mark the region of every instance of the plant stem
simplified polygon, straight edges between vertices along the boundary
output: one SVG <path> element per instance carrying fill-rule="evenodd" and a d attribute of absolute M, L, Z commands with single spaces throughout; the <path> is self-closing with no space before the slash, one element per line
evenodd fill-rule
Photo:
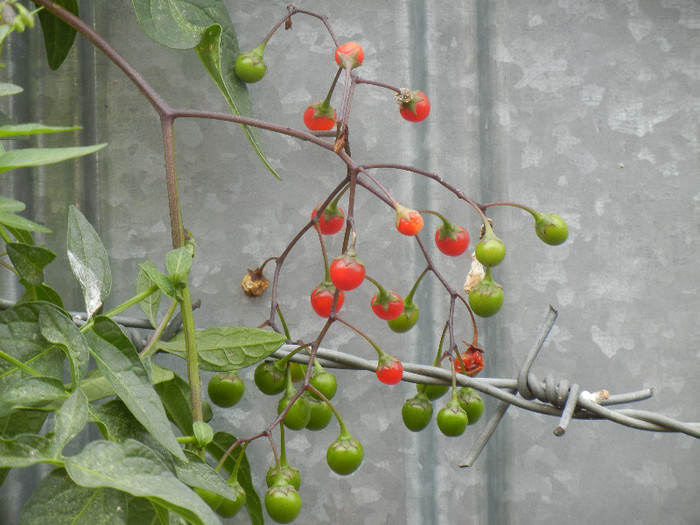
<path fill-rule="evenodd" d="M 185 337 L 187 371 L 188 381 L 190 389 L 192 418 L 194 422 L 203 421 L 202 403 L 201 394 L 201 381 L 196 344 L 194 320 L 189 287 L 185 281 L 185 285 L 181 292 L 181 299 L 179 303 Z"/>

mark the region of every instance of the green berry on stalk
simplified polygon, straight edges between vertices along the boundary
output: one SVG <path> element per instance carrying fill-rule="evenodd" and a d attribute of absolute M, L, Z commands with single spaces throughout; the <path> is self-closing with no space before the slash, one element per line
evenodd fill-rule
<path fill-rule="evenodd" d="M 243 396 L 245 388 L 245 384 L 235 371 L 230 373 L 218 373 L 211 377 L 209 381 L 207 391 L 212 402 L 221 407 L 230 407 L 238 403 Z"/>
<path fill-rule="evenodd" d="M 456 437 L 462 435 L 466 429 L 468 422 L 468 416 L 466 412 L 460 405 L 457 399 L 453 398 L 448 402 L 446 406 L 439 411 L 437 415 L 437 424 L 439 429 L 445 436 L 452 437 Z"/>
<path fill-rule="evenodd" d="M 237 480 L 238 479 L 229 479 L 227 483 L 235 496 L 231 499 L 224 498 L 221 504 L 215 509 L 216 513 L 225 518 L 230 518 L 238 513 L 245 503 L 246 499 L 246 495 L 245 491 Z"/>
<path fill-rule="evenodd" d="M 265 507 L 270 517 L 275 521 L 279 523 L 289 523 L 296 519 L 300 512 L 302 503 L 301 498 L 294 486 L 286 482 L 284 479 L 280 478 L 266 491 L 264 499 Z"/>
<path fill-rule="evenodd" d="M 424 391 L 428 399 L 432 401 L 441 397 L 450 389 L 450 385 L 434 385 L 430 384 L 425 387 Z M 420 389 L 420 384 L 416 386 Z"/>
<path fill-rule="evenodd" d="M 348 434 L 342 435 L 328 447 L 326 455 L 327 462 L 330 468 L 339 475 L 348 475 L 355 471 L 361 465 L 363 458 L 363 448 L 360 442 Z"/>
<path fill-rule="evenodd" d="M 310 418 L 305 427 L 307 430 L 316 431 L 326 428 L 330 422 L 333 416 L 333 412 L 330 406 L 324 401 L 314 399 L 309 397 L 308 402 L 310 410 Z"/>
<path fill-rule="evenodd" d="M 267 67 L 263 59 L 263 53 L 264 45 L 255 49 L 241 54 L 236 58 L 234 70 L 237 77 L 244 82 L 249 83 L 254 83 L 260 81 L 265 75 Z"/>
<path fill-rule="evenodd" d="M 497 237 L 490 228 L 489 228 L 481 239 L 477 244 L 475 248 L 475 255 L 478 261 L 484 266 L 491 267 L 498 265 L 504 258 L 506 254 L 506 247 L 502 240 Z"/>
<path fill-rule="evenodd" d="M 283 422 L 286 427 L 292 430 L 301 430 L 308 424 L 311 414 L 308 400 L 304 396 L 300 396 L 290 407 L 284 417 Z M 279 400 L 277 410 L 278 414 L 282 413 L 289 403 L 291 399 L 292 395 L 286 394 Z"/>
<path fill-rule="evenodd" d="M 285 379 L 286 373 L 283 367 L 278 366 L 275 361 L 267 360 L 257 366 L 254 373 L 254 381 L 259 390 L 266 395 L 276 395 L 285 390 Z"/>
<path fill-rule="evenodd" d="M 217 493 L 212 492 L 208 490 L 197 487 L 196 486 L 193 490 L 212 510 L 216 510 L 221 504 L 224 500 L 223 496 Z"/>
<path fill-rule="evenodd" d="M 333 398 L 337 390 L 337 380 L 333 374 L 324 370 L 314 371 L 310 379 L 310 384 L 314 387 L 329 400 Z M 312 397 L 313 398 L 319 400 L 321 399 L 314 391 L 309 391 Z"/>
<path fill-rule="evenodd" d="M 484 411 L 484 403 L 482 398 L 477 391 L 470 387 L 461 387 L 457 392 L 457 397 L 460 404 L 467 414 L 468 418 L 468 424 L 470 425 L 476 423 L 481 417 Z"/>
<path fill-rule="evenodd" d="M 419 393 L 413 397 L 406 400 L 402 407 L 402 418 L 405 425 L 410 431 L 417 432 L 422 430 L 429 424 L 433 411 L 433 407 L 431 402 L 425 393 Z"/>
<path fill-rule="evenodd" d="M 558 215 L 554 213 L 548 213 L 532 212 L 535 219 L 535 230 L 538 237 L 547 244 L 554 246 L 559 245 L 566 241 L 568 237 L 568 227 L 565 221 Z"/>
<path fill-rule="evenodd" d="M 489 267 L 484 278 L 471 288 L 468 295 L 469 305 L 473 312 L 481 317 L 489 317 L 496 314 L 500 309 L 504 300 L 503 288 L 492 280 L 491 273 Z"/>
<path fill-rule="evenodd" d="M 403 310 L 401 314 L 394 319 L 388 320 L 387 324 L 392 331 L 399 333 L 404 333 L 410 330 L 417 323 L 419 316 L 419 306 L 408 297 L 403 300 Z"/>
<path fill-rule="evenodd" d="M 268 470 L 266 476 L 266 483 L 268 488 L 271 487 L 280 476 L 286 479 L 287 482 L 294 486 L 296 490 L 300 489 L 301 480 L 299 470 L 296 468 L 281 460 L 279 469 L 275 463 Z"/>

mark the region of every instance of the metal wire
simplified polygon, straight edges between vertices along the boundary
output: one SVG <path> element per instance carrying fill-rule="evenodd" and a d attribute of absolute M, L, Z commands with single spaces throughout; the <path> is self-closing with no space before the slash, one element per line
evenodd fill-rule
<path fill-rule="evenodd" d="M 557 437 L 565 434 L 571 419 L 605 419 L 630 428 L 659 432 L 676 432 L 700 439 L 700 423 L 687 423 L 653 412 L 634 409 L 611 409 L 607 406 L 637 402 L 650 398 L 654 391 L 648 388 L 633 392 L 612 395 L 606 390 L 591 393 L 565 379 L 557 381 L 551 373 L 540 381 L 530 370 L 557 318 L 557 312 L 550 306 L 532 347 L 514 379 L 502 378 L 479 378 L 458 374 L 455 382 L 460 386 L 467 386 L 501 401 L 460 466 L 464 467 L 471 466 L 484 448 L 508 409 L 511 405 L 534 412 L 559 417 L 559 421 L 553 432 Z M 316 355 L 320 364 L 327 368 L 376 371 L 378 360 L 371 360 L 332 349 L 319 348 Z M 452 372 L 443 368 L 403 361 L 403 381 L 422 384 L 452 385 Z M 148 321 L 123 317 L 114 317 L 115 322 L 132 330 L 127 331 L 137 347 L 144 343 L 143 331 L 152 329 Z M 297 349 L 297 345 L 285 344 L 271 355 L 275 358 L 282 358 Z M 309 360 L 309 354 L 299 352 L 290 359 L 295 362 L 306 364 Z M 168 337 L 175 333 L 181 321 L 175 317 L 168 325 Z M 14 306 L 10 302 L 0 299 L 0 310 Z M 83 314 L 72 313 L 77 324 L 84 322 Z"/>

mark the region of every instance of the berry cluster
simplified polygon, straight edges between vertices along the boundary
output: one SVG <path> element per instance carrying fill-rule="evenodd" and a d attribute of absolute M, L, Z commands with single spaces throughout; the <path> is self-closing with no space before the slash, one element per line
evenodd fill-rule
<path fill-rule="evenodd" d="M 276 260 L 278 271 L 294 243 L 307 231 L 316 231 L 326 274 L 309 295 L 312 310 L 327 322 L 316 340 L 300 344 L 296 350 L 281 360 L 265 360 L 255 369 L 255 385 L 266 395 L 281 395 L 277 406 L 280 428 L 318 430 L 325 428 L 335 414 L 340 426 L 340 435 L 327 449 L 328 466 L 338 474 L 346 475 L 356 471 L 363 458 L 363 447 L 349 432 L 331 401 L 337 390 L 336 378 L 314 359 L 315 351 L 332 325 L 337 322 L 356 332 L 377 352 L 376 376 L 383 384 L 394 385 L 403 379 L 403 366 L 400 359 L 382 350 L 370 337 L 346 320 L 353 313 L 343 310 L 347 293 L 353 293 L 367 282 L 376 289 L 369 301 L 369 309 L 395 333 L 405 333 L 417 325 L 420 310 L 414 299 L 417 288 L 426 275 L 432 274 L 443 284 L 452 302 L 461 302 L 470 318 L 473 329 L 473 340 L 461 354 L 454 340 L 454 307 L 450 311 L 433 364 L 437 366 L 448 359 L 454 374 L 477 375 L 484 367 L 483 350 L 479 347 L 475 315 L 486 318 L 497 313 L 503 304 L 503 288 L 492 279 L 492 269 L 505 258 L 505 244 L 495 234 L 492 220 L 484 214 L 490 206 L 507 205 L 523 209 L 534 217 L 536 234 L 546 243 L 557 246 L 566 240 L 568 232 L 565 222 L 556 214 L 542 213 L 515 203 L 478 204 L 434 175 L 409 167 L 390 165 L 361 166 L 350 158 L 347 132 L 351 93 L 347 86 L 365 84 L 392 90 L 402 118 L 409 122 L 422 122 L 430 114 L 430 102 L 424 93 L 361 78 L 356 71 L 364 62 L 364 50 L 357 42 L 348 42 L 337 47 L 334 56 L 338 69 L 324 100 L 309 104 L 302 114 L 305 127 L 318 136 L 333 138 L 333 151 L 342 157 L 348 168 L 346 176 L 324 202 L 313 207 L 309 222 L 281 256 L 269 259 L 258 269 L 249 271 L 260 277 L 267 261 Z M 355 193 L 364 188 L 393 209 L 396 232 L 418 242 L 428 264 L 404 299 L 371 277 L 356 250 L 356 238 L 363 233 L 355 230 Z M 453 222 L 435 210 L 418 210 L 399 204 L 370 171 L 381 168 L 402 169 L 437 180 L 474 209 L 480 220 L 481 230 L 471 258 L 472 266 L 464 289 L 469 300 L 449 285 L 441 274 L 433 251 L 423 243 L 421 235 L 426 215 L 437 217 L 439 224 L 431 236 L 438 254 L 469 260 L 470 233 L 466 227 Z M 418 385 L 416 395 L 406 400 L 401 411 L 405 427 L 414 432 L 426 428 L 432 418 L 433 402 L 451 390 L 450 400 L 437 412 L 437 427 L 445 436 L 459 436 L 482 416 L 484 406 L 482 398 L 471 388 L 452 387 L 439 385 Z M 298 470 L 287 465 L 285 458 L 272 468 L 276 474 L 269 477 L 265 503 L 269 514 L 278 522 L 292 521 L 300 509 Z M 262 53 L 272 32 L 260 46 L 238 57 L 234 70 L 241 81 L 250 83 L 260 81 L 267 70 Z M 275 329 L 280 320 L 288 339 L 292 341 L 280 305 L 274 297 L 268 325 Z M 332 258 L 328 258 L 325 238 L 342 232 L 344 236 L 341 252 Z M 331 103 L 335 89 L 344 73 L 346 85 L 339 111 Z M 309 353 L 309 369 L 305 371 L 290 360 L 293 355 L 301 351 Z M 209 386 L 215 388 L 228 380 L 215 376 Z M 447 333 L 449 341 L 445 352 L 442 347 Z M 272 289 L 276 289 L 279 274 L 277 270 Z M 228 385 L 231 389 L 241 379 L 237 378 Z M 284 432 L 280 433 L 284 458 Z"/>

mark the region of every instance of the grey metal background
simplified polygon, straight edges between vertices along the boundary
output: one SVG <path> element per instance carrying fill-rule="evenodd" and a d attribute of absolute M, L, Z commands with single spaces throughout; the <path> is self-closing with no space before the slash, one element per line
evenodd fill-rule
<path fill-rule="evenodd" d="M 614 394 L 653 386 L 656 395 L 641 406 L 687 421 L 700 421 L 699 313 L 700 166 L 700 3 L 694 0 L 388 1 L 305 1 L 297 5 L 327 14 L 340 39 L 361 42 L 367 54 L 361 75 L 427 92 L 434 107 L 424 124 L 403 124 L 387 91 L 360 85 L 350 121 L 353 155 L 364 162 L 400 162 L 435 171 L 479 201 L 510 200 L 559 213 L 570 223 L 570 242 L 555 248 L 546 247 L 533 236 L 531 219 L 516 210 L 496 208 L 492 213 L 509 254 L 494 276 L 507 290 L 502 313 L 479 323 L 489 376 L 513 378 L 550 303 L 560 311 L 559 320 L 533 371 L 575 381 L 590 391 L 606 388 Z M 319 433 L 290 433 L 288 459 L 301 468 L 303 508 L 298 523 L 411 524 L 700 523 L 699 480 L 700 448 L 693 438 L 631 430 L 606 422 L 574 421 L 564 438 L 553 437 L 554 419 L 512 408 L 475 466 L 465 471 L 457 467 L 483 423 L 454 440 L 432 429 L 413 435 L 400 424 L 400 408 L 413 386 L 382 387 L 372 375 L 339 374 L 339 408 L 365 449 L 365 463 L 350 477 L 338 477 L 325 466 L 325 448 L 336 436 L 334 427 Z M 158 118 L 119 71 L 81 39 L 68 62 L 55 74 L 46 69 L 41 41 L 15 35 L 5 48 L 3 77 L 27 88 L 9 107 L 16 120 L 82 124 L 74 143 L 110 142 L 97 158 L 0 176 L 1 193 L 28 202 L 28 218 L 59 226 L 47 242 L 62 254 L 67 205 L 79 204 L 104 238 L 117 282 L 112 305 L 131 296 L 138 263 L 150 258 L 160 265 L 170 245 Z M 185 221 L 199 242 L 192 293 L 203 301 L 195 316 L 200 327 L 228 324 L 256 325 L 267 317 L 268 305 L 242 296 L 238 285 L 244 272 L 280 250 L 345 171 L 335 158 L 291 139 L 264 134 L 265 150 L 285 181 L 277 182 L 265 171 L 237 126 L 201 121 L 177 122 L 178 162 Z M 332 44 L 317 21 L 298 16 L 291 31 L 279 33 L 267 47 L 268 76 L 250 89 L 257 116 L 299 128 L 301 109 L 324 96 L 333 73 Z M 194 55 L 162 49 L 142 35 L 127 2 L 83 2 L 83 12 L 173 105 L 226 111 L 225 104 Z M 394 234 L 392 211 L 364 196 L 360 199 L 358 251 L 373 276 L 404 294 L 423 266 L 416 245 Z M 431 360 L 448 303 L 434 281 L 427 281 L 420 290 L 421 322 L 409 336 L 389 334 L 382 323 L 360 313 L 369 291 L 349 295 L 345 311 L 388 351 L 411 361 Z M 311 238 L 294 251 L 283 273 L 280 294 L 295 338 L 309 338 L 321 327 L 306 298 L 323 274 L 315 240 Z M 410 174 L 381 171 L 380 180 L 407 206 L 442 210 L 477 234 L 478 217 L 448 193 Z M 254 48 L 284 12 L 284 2 L 228 1 L 242 49 Z M 216 417 L 239 436 L 258 431 L 273 414 L 277 402 L 256 393 L 249 373 L 249 392 L 241 405 Z M 12 473 L 0 493 L 0 523 L 13 523 L 38 470 Z M 323 345 L 372 357 L 372 349 L 345 329 L 334 328 Z M 56 279 L 68 269 L 62 255 L 48 281 L 81 308 L 76 284 Z M 261 441 L 249 448 L 259 486 L 273 456 Z M 460 287 L 468 270 L 468 261 L 440 260 L 441 269 Z M 5 274 L 0 274 L 1 297 L 12 298 L 19 292 Z M 66 145 L 67 137 L 49 137 L 44 143 Z M 458 337 L 471 338 L 467 321 Z M 428 218 L 426 232 L 437 226 Z"/>

